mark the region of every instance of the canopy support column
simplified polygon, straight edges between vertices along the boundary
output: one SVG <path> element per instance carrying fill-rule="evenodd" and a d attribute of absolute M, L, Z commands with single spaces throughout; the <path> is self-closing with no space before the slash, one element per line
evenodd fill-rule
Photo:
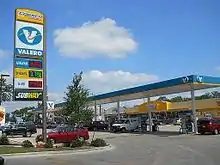
<path fill-rule="evenodd" d="M 197 120 L 196 108 L 195 101 L 195 93 L 193 83 L 191 86 L 191 107 L 193 115 L 194 130 L 194 134 L 197 134 L 198 133 Z"/>
<path fill-rule="evenodd" d="M 117 115 L 119 121 L 120 119 L 120 102 L 118 98 L 117 103 Z"/>
<path fill-rule="evenodd" d="M 102 117 L 102 105 L 100 103 L 99 108 L 99 116 Z"/>
<path fill-rule="evenodd" d="M 152 132 L 152 115 L 151 110 L 152 112 L 150 102 L 150 98 L 148 95 L 148 105 L 147 103 L 148 107 L 147 106 L 148 110 L 148 114 L 149 126 L 149 131 Z"/>
<path fill-rule="evenodd" d="M 96 122 L 97 120 L 97 105 L 95 100 L 94 110 L 95 108 L 94 119 Z"/>

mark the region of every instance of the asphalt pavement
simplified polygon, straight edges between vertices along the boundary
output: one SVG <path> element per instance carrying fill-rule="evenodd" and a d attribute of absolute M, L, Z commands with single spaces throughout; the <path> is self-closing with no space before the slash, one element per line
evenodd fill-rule
<path fill-rule="evenodd" d="M 94 137 L 102 137 L 109 143 L 110 143 L 116 147 L 112 150 L 105 151 L 98 153 L 96 152 L 94 153 L 66 155 L 45 156 L 39 157 L 30 157 L 26 156 L 13 158 L 14 157 L 6 157 L 6 164 L 9 165 L 62 165 L 60 164 L 66 165 L 219 165 L 220 163 L 219 155 L 220 151 L 220 136 L 208 135 L 200 136 L 202 135 L 179 135 L 173 132 L 162 132 L 164 133 L 148 134 L 140 134 L 136 133 L 132 134 L 123 134 L 101 133 L 96 133 Z"/>

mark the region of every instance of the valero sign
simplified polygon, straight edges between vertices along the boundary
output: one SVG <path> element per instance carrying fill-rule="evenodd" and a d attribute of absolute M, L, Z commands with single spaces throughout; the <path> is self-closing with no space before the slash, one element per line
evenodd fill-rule
<path fill-rule="evenodd" d="M 14 79 L 14 101 L 42 101 L 43 97 L 44 82 L 44 70 L 45 66 L 44 61 L 46 55 L 45 48 L 45 43 L 46 43 L 44 35 L 45 33 L 45 18 L 44 14 L 38 11 L 30 9 L 23 8 L 19 8 L 15 10 L 15 17 L 14 40 L 14 71 L 13 77 Z"/>

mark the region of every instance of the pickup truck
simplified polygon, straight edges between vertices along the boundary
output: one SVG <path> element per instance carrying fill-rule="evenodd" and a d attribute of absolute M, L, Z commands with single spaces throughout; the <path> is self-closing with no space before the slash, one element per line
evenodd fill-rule
<path fill-rule="evenodd" d="M 138 127 L 139 123 L 137 118 L 125 118 L 127 119 L 123 119 L 115 122 L 112 126 L 112 131 L 114 132 L 118 132 L 118 131 L 120 132 L 133 131 L 137 129 L 138 129 Z"/>

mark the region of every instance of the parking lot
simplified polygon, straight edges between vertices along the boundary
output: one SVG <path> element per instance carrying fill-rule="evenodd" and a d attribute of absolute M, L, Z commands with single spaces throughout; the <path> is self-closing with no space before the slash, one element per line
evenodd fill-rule
<path fill-rule="evenodd" d="M 90 141 L 93 137 L 98 138 L 100 138 L 109 139 L 117 137 L 134 136 L 139 134 L 138 132 L 132 133 L 119 133 L 101 132 L 90 132 Z M 14 136 L 12 137 L 9 136 L 9 139 L 12 143 L 17 144 L 18 144 L 25 140 L 29 140 L 34 144 L 35 144 L 35 140 L 36 136 L 42 133 L 42 131 L 41 129 L 37 129 L 37 133 L 32 135 L 31 137 Z M 169 125 L 163 125 L 165 126 L 160 126 L 160 128 L 158 134 L 163 135 L 163 134 L 172 135 L 178 134 L 179 128 L 179 126 Z M 47 130 L 48 132 L 51 130 Z"/>
<path fill-rule="evenodd" d="M 131 165 L 177 165 L 219 165 L 219 158 L 220 148 L 219 144 L 220 140 L 220 135 L 194 135 L 190 134 L 186 135 L 178 135 L 178 126 L 164 126 L 160 128 L 161 132 L 143 134 L 138 132 L 134 133 L 120 133 L 98 132 L 90 132 L 90 138 L 95 137 L 103 138 L 109 143 L 116 147 L 115 149 L 108 151 L 100 153 L 77 155 L 61 155 L 58 157 L 54 156 L 34 157 L 27 157 L 19 159 L 12 159 L 8 158 L 7 162 L 13 165 L 21 163 L 19 164 L 45 165 L 60 164 L 61 161 L 63 165 L 64 164 L 68 164 L 85 165 L 89 164 L 94 165 L 117 165 L 126 165 L 124 164 Z M 17 137 L 12 139 L 14 140 L 22 141 L 24 138 Z M 35 134 L 32 138 L 25 138 L 30 140 L 34 142 Z"/>

